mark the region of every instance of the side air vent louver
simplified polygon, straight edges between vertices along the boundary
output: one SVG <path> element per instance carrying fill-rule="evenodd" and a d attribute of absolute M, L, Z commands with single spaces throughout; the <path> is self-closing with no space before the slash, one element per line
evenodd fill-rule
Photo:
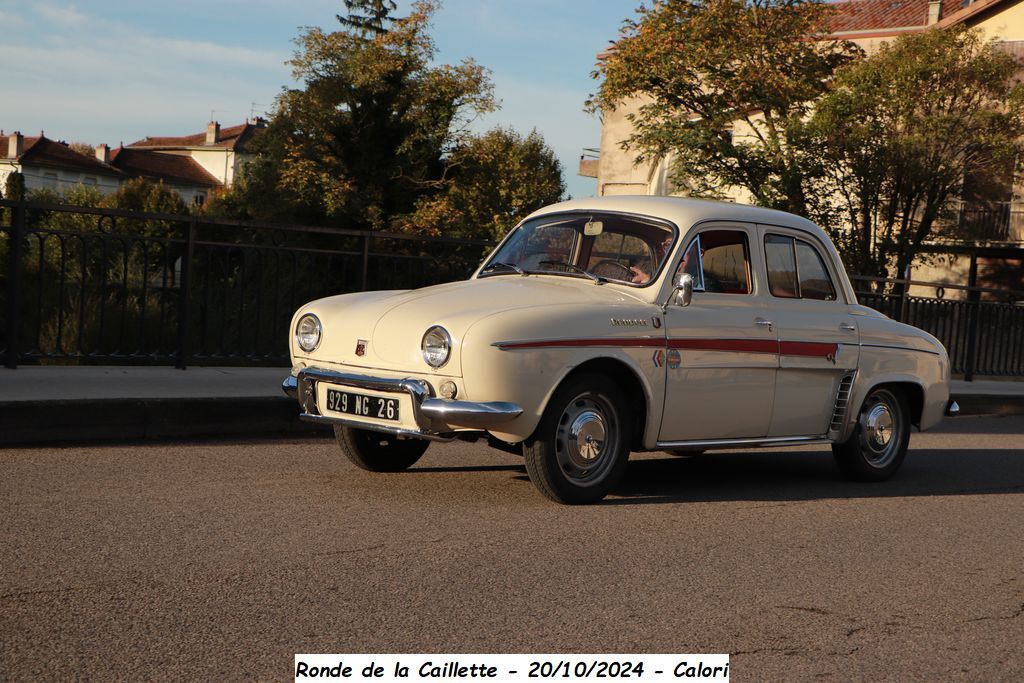
<path fill-rule="evenodd" d="M 829 432 L 839 432 L 842 428 L 848 409 L 851 398 L 854 376 L 851 374 L 843 377 L 840 382 L 837 394 L 833 413 L 829 428 Z"/>

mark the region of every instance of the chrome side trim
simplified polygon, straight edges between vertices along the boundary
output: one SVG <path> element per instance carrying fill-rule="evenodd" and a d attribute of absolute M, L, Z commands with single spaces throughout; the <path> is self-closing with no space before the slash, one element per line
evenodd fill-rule
<path fill-rule="evenodd" d="M 946 408 L 945 413 L 948 416 L 955 416 L 959 414 L 960 408 L 957 402 L 951 398 Z"/>
<path fill-rule="evenodd" d="M 298 398 L 298 384 L 296 376 L 289 375 L 282 383 L 282 389 L 285 394 L 291 398 L 296 399 Z"/>
<path fill-rule="evenodd" d="M 824 435 L 814 435 L 816 436 L 747 438 L 711 440 L 664 441 L 659 441 L 656 445 L 658 449 L 672 449 L 693 447 L 698 448 L 726 448 L 746 446 L 767 447 L 818 444 L 833 443 Z"/>
<path fill-rule="evenodd" d="M 422 403 L 421 412 L 436 422 L 470 428 L 486 428 L 490 426 L 507 422 L 519 416 L 524 411 L 519 405 L 508 402 L 493 402 L 477 403 L 464 401 L 435 398 L 428 398 Z"/>
<path fill-rule="evenodd" d="M 907 347 L 909 346 L 898 346 L 881 344 L 862 343 L 858 345 L 864 348 L 873 348 L 894 350 L 903 351 L 912 351 L 930 354 L 931 355 L 941 355 L 938 351 L 929 350 Z"/>
<path fill-rule="evenodd" d="M 308 422 L 331 425 L 345 425 L 362 429 L 412 438 L 446 442 L 454 440 L 455 437 L 442 434 L 436 434 L 376 424 L 371 424 L 355 420 L 350 420 L 343 418 L 326 417 L 302 412 L 299 419 Z"/>

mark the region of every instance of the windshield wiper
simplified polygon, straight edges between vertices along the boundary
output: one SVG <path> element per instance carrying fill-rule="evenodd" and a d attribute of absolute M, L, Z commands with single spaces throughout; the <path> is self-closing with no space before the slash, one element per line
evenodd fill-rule
<path fill-rule="evenodd" d="M 481 271 L 481 274 L 487 273 L 497 268 L 505 268 L 513 271 L 522 276 L 526 276 L 530 273 L 517 265 L 504 262 L 492 262 Z"/>
<path fill-rule="evenodd" d="M 553 260 L 545 260 L 540 262 L 540 265 L 555 265 L 564 267 L 570 269 L 574 272 L 582 274 L 599 284 L 602 284 L 607 281 L 605 278 L 596 275 L 577 265 L 565 261 Z"/>

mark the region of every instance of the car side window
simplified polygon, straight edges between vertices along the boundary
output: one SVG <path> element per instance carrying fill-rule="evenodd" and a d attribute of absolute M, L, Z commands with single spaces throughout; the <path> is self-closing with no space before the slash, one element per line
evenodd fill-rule
<path fill-rule="evenodd" d="M 735 230 L 709 230 L 699 234 L 688 247 L 676 273 L 688 273 L 695 277 L 695 291 L 736 294 L 747 294 L 751 293 L 749 252 L 746 233 Z"/>
<path fill-rule="evenodd" d="M 769 289 L 772 295 L 781 298 L 800 298 L 822 300 L 836 300 L 836 291 L 821 257 L 811 244 L 802 240 L 780 235 L 769 234 L 765 236 L 765 251 Z"/>
<path fill-rule="evenodd" d="M 836 292 L 828 273 L 819 253 L 808 243 L 801 240 L 796 240 L 796 253 L 801 297 L 806 299 L 827 300 L 836 300 Z"/>

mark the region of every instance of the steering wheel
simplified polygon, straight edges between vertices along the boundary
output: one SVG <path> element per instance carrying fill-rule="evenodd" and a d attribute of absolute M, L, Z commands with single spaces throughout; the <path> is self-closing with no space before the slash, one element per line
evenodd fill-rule
<path fill-rule="evenodd" d="M 632 280 L 635 274 L 630 267 L 620 262 L 613 259 L 603 259 L 596 264 L 590 269 L 593 274 L 598 275 L 628 282 Z M 607 273 L 602 271 L 607 271 L 609 266 L 619 270 L 617 274 Z M 617 277 L 621 275 L 625 277 Z"/>

